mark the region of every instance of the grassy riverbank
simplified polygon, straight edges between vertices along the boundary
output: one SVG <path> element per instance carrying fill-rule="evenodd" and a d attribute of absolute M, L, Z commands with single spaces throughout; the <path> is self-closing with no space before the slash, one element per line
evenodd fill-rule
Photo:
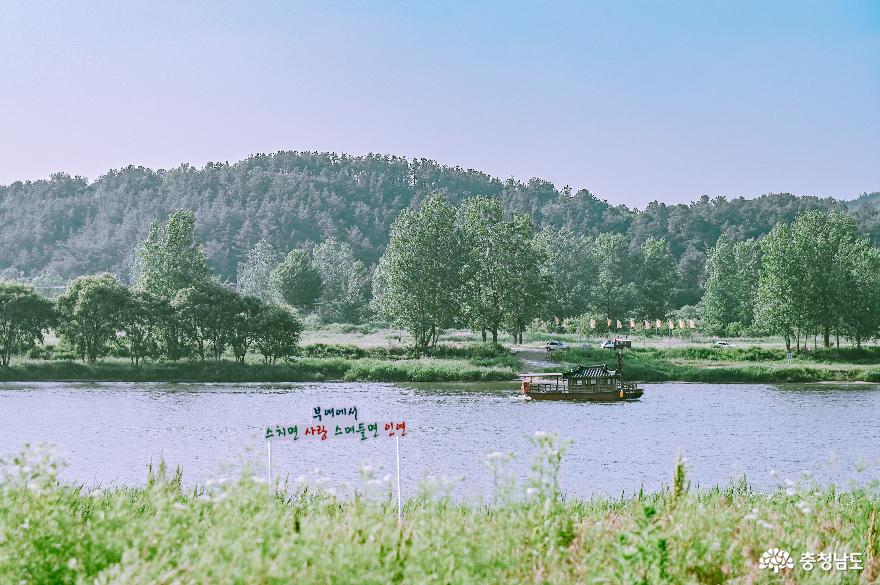
<path fill-rule="evenodd" d="M 867 348 L 860 350 L 852 348 L 809 351 L 794 355 L 791 363 L 787 360 L 785 350 L 754 347 L 741 348 L 686 347 L 667 349 L 654 347 L 636 348 L 625 352 L 626 378 L 648 382 L 675 381 L 718 383 L 820 382 L 825 381 L 853 382 L 857 381 L 880 382 L 880 348 Z M 551 360 L 568 363 L 607 363 L 611 368 L 616 360 L 615 352 L 593 348 L 554 351 Z"/>
<path fill-rule="evenodd" d="M 325 381 L 329 380 L 411 382 L 512 380 L 521 366 L 519 361 L 509 350 L 489 345 L 476 344 L 460 347 L 439 347 L 425 356 L 418 356 L 404 348 L 376 348 L 366 349 L 354 346 L 317 344 L 303 348 L 303 356 L 284 363 L 264 364 L 252 359 L 243 364 L 231 360 L 213 361 L 148 362 L 136 367 L 126 358 L 105 358 L 92 365 L 77 361 L 52 359 L 40 360 L 15 359 L 9 368 L 0 368 L 0 381 L 69 381 L 74 380 L 143 382 L 150 381 L 249 382 Z"/>
<path fill-rule="evenodd" d="M 396 505 L 387 495 L 363 493 L 343 500 L 318 489 L 270 493 L 268 486 L 251 478 L 183 490 L 178 479 L 153 474 L 145 487 L 89 491 L 56 482 L 51 473 L 28 459 L 6 466 L 4 481 L 0 483 L 0 582 L 33 584 L 264 583 L 442 583 L 553 584 L 616 583 L 660 585 L 670 583 L 874 583 L 880 574 L 877 488 L 840 491 L 796 486 L 770 494 L 753 493 L 744 482 L 721 490 L 691 491 L 680 466 L 669 489 L 626 499 L 566 500 L 554 491 L 553 461 L 559 451 L 545 448 L 530 490 L 497 499 L 491 504 L 458 503 L 426 489 L 405 502 L 403 526 L 397 524 Z M 802 554 L 860 554 L 862 570 L 823 570 L 818 565 L 806 572 L 798 561 Z M 759 568 L 759 556 L 772 546 L 787 550 L 796 562 L 781 576 Z"/>

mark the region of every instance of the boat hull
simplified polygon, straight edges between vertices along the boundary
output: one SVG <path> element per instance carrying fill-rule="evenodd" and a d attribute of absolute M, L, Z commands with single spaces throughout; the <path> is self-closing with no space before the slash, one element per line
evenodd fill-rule
<path fill-rule="evenodd" d="M 523 394 L 534 400 L 576 401 L 586 401 L 605 402 L 635 400 L 640 398 L 644 392 L 642 389 L 632 389 L 621 391 L 593 392 L 570 392 L 562 390 L 558 391 L 536 392 L 526 392 Z"/>

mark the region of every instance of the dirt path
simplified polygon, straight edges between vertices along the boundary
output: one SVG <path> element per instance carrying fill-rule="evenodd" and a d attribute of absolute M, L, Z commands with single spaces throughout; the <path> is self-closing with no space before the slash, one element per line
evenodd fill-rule
<path fill-rule="evenodd" d="M 510 349 L 523 361 L 525 367 L 530 370 L 537 369 L 560 367 L 563 365 L 559 362 L 555 362 L 549 361 L 548 353 L 544 350 L 537 349 L 532 347 L 522 346 L 514 346 Z"/>

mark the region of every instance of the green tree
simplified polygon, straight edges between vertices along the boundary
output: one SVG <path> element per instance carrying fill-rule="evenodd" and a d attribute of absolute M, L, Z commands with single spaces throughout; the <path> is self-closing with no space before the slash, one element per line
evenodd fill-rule
<path fill-rule="evenodd" d="M 157 221 L 151 225 L 147 238 L 139 249 L 136 278 L 135 282 L 139 288 L 169 300 L 174 298 L 178 291 L 184 288 L 198 286 L 207 282 L 212 278 L 202 248 L 195 242 L 194 235 L 195 220 L 193 212 L 186 210 L 179 210 L 171 213 L 163 229 Z"/>
<path fill-rule="evenodd" d="M 211 282 L 211 274 L 201 247 L 195 242 L 194 235 L 195 218 L 191 211 L 179 210 L 171 213 L 163 229 L 157 221 L 151 225 L 148 236 L 138 251 L 134 282 L 137 287 L 171 303 L 181 289 L 199 287 Z M 161 319 L 163 343 L 167 358 L 173 361 L 181 357 L 183 341 L 179 320 L 174 318 Z"/>
<path fill-rule="evenodd" d="M 28 350 L 38 342 L 43 343 L 43 334 L 55 323 L 55 315 L 52 302 L 37 293 L 31 286 L 10 282 L 0 282 L 0 366 L 8 368 L 12 355 Z"/>
<path fill-rule="evenodd" d="M 334 238 L 330 238 L 316 247 L 313 253 L 313 260 L 321 276 L 323 287 L 320 303 L 320 314 L 323 322 L 359 323 L 365 316 L 368 308 L 370 287 L 369 272 L 363 262 L 355 259 L 351 246 Z"/>
<path fill-rule="evenodd" d="M 255 320 L 253 345 L 256 350 L 262 354 L 264 363 L 274 363 L 278 360 L 294 356 L 298 350 L 298 344 L 302 330 L 302 323 L 295 314 L 283 307 L 263 304 Z"/>
<path fill-rule="evenodd" d="M 234 292 L 215 282 L 210 281 L 200 285 L 179 290 L 171 303 L 184 335 L 203 362 L 209 352 L 218 364 L 232 337 L 237 317 L 244 308 L 242 298 Z"/>
<path fill-rule="evenodd" d="M 230 329 L 228 342 L 237 362 L 244 363 L 247 353 L 258 336 L 260 327 L 265 325 L 261 318 L 266 309 L 267 303 L 256 297 L 246 296 L 240 299 L 239 313 L 232 315 L 232 325 Z"/>
<path fill-rule="evenodd" d="M 245 260 L 239 263 L 237 269 L 237 291 L 242 295 L 255 297 L 267 302 L 273 302 L 272 288 L 270 284 L 270 276 L 280 261 L 279 255 L 267 241 L 261 239 L 248 253 Z"/>
<path fill-rule="evenodd" d="M 709 333 L 720 334 L 737 335 L 752 327 L 754 320 L 754 310 L 758 288 L 761 258 L 761 245 L 754 240 L 735 242 L 722 235 L 710 252 L 706 265 L 707 279 L 702 304 L 702 312 L 704 327 Z"/>
<path fill-rule="evenodd" d="M 839 285 L 845 292 L 847 302 L 843 304 L 841 317 L 843 333 L 861 347 L 863 341 L 877 335 L 880 330 L 880 249 L 872 248 L 867 238 L 860 238 L 845 246 L 840 252 L 847 268 Z"/>
<path fill-rule="evenodd" d="M 131 293 L 114 276 L 107 274 L 79 277 L 71 282 L 65 292 L 58 296 L 56 303 L 59 319 L 57 331 L 61 339 L 73 347 L 80 356 L 82 360 L 94 364 L 98 357 L 105 355 L 109 347 L 117 341 L 117 332 L 122 331 L 124 311 L 131 303 Z"/>
<path fill-rule="evenodd" d="M 322 295 L 323 287 L 323 280 L 310 255 L 303 250 L 295 249 L 290 252 L 283 261 L 272 270 L 269 279 L 269 287 L 271 291 L 271 296 L 305 313 L 311 312 L 316 306 Z"/>
<path fill-rule="evenodd" d="M 507 280 L 507 266 L 498 261 L 506 244 L 502 228 L 503 212 L 501 201 L 493 197 L 480 196 L 467 199 L 459 209 L 458 218 L 464 249 L 463 281 L 465 293 L 463 297 L 463 310 L 465 317 L 473 329 L 482 331 L 483 341 L 486 341 L 486 331 L 492 332 L 492 343 L 497 343 L 498 332 L 504 321 L 505 314 L 502 299 L 504 287 L 519 285 Z"/>
<path fill-rule="evenodd" d="M 632 309 L 635 298 L 635 286 L 632 280 L 634 273 L 631 257 L 628 252 L 628 239 L 623 234 L 602 234 L 596 238 L 594 248 L 596 271 L 593 282 L 592 309 L 598 316 L 613 320 L 626 318 Z"/>
<path fill-rule="evenodd" d="M 791 351 L 791 340 L 799 324 L 803 319 L 803 309 L 807 296 L 801 282 L 800 254 L 804 251 L 796 248 L 792 237 L 790 225 L 780 224 L 761 240 L 762 262 L 756 299 L 756 323 L 766 332 L 783 336 L 787 351 Z"/>
<path fill-rule="evenodd" d="M 595 268 L 591 247 L 592 240 L 567 229 L 558 230 L 544 229 L 539 233 L 536 243 L 545 259 L 541 268 L 544 280 L 547 284 L 547 293 L 544 306 L 541 312 L 544 317 L 552 318 L 556 317 L 561 318 L 581 316 L 588 312 L 590 305 Z"/>
<path fill-rule="evenodd" d="M 499 236 L 508 244 L 500 248 L 502 254 L 497 260 L 504 270 L 504 279 L 508 285 L 501 288 L 500 301 L 507 330 L 512 336 L 515 342 L 522 343 L 522 335 L 530 321 L 540 314 L 545 302 L 550 282 L 541 271 L 547 260 L 535 238 L 533 225 L 530 216 L 523 214 L 514 214 L 511 219 L 502 223 Z"/>
<path fill-rule="evenodd" d="M 846 213 L 837 211 L 826 212 L 811 211 L 798 216 L 792 226 L 791 234 L 797 254 L 791 259 L 798 262 L 801 285 L 807 294 L 810 301 L 801 305 L 805 323 L 821 334 L 825 348 L 831 346 L 830 337 L 832 331 L 840 332 L 842 325 L 841 317 L 846 311 L 850 293 L 841 286 L 841 282 L 845 282 L 850 268 L 847 253 L 859 237 L 856 224 L 852 216 Z"/>
<path fill-rule="evenodd" d="M 642 246 L 638 255 L 638 270 L 636 288 L 636 293 L 638 301 L 638 311 L 637 318 L 642 319 L 663 319 L 671 307 L 671 301 L 678 285 L 678 275 L 676 271 L 676 261 L 671 252 L 668 242 L 664 239 L 649 237 Z"/>
<path fill-rule="evenodd" d="M 451 326 L 460 316 L 462 261 L 461 239 L 456 223 L 456 211 L 443 196 L 435 195 L 426 200 L 418 210 L 404 210 L 393 225 L 389 243 L 374 275 L 374 297 L 382 315 L 403 327 L 412 335 L 418 348 L 422 349 L 435 344 L 442 329 Z"/>
<path fill-rule="evenodd" d="M 137 366 L 144 359 L 148 357 L 157 357 L 160 353 L 160 343 L 163 321 L 169 317 L 170 309 L 168 302 L 151 293 L 139 289 L 131 290 L 125 305 L 121 311 L 119 325 L 132 362 Z"/>

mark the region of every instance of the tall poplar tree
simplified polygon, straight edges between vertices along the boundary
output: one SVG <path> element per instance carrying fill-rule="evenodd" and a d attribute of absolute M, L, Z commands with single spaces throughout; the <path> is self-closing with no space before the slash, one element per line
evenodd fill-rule
<path fill-rule="evenodd" d="M 461 282 L 463 262 L 461 239 L 456 222 L 456 210 L 443 196 L 430 196 L 417 210 L 404 209 L 393 226 L 389 243 L 376 271 L 374 288 L 377 306 L 384 317 L 391 319 L 406 329 L 413 337 L 417 347 L 422 349 L 435 344 L 442 329 L 452 326 L 461 315 Z"/>

